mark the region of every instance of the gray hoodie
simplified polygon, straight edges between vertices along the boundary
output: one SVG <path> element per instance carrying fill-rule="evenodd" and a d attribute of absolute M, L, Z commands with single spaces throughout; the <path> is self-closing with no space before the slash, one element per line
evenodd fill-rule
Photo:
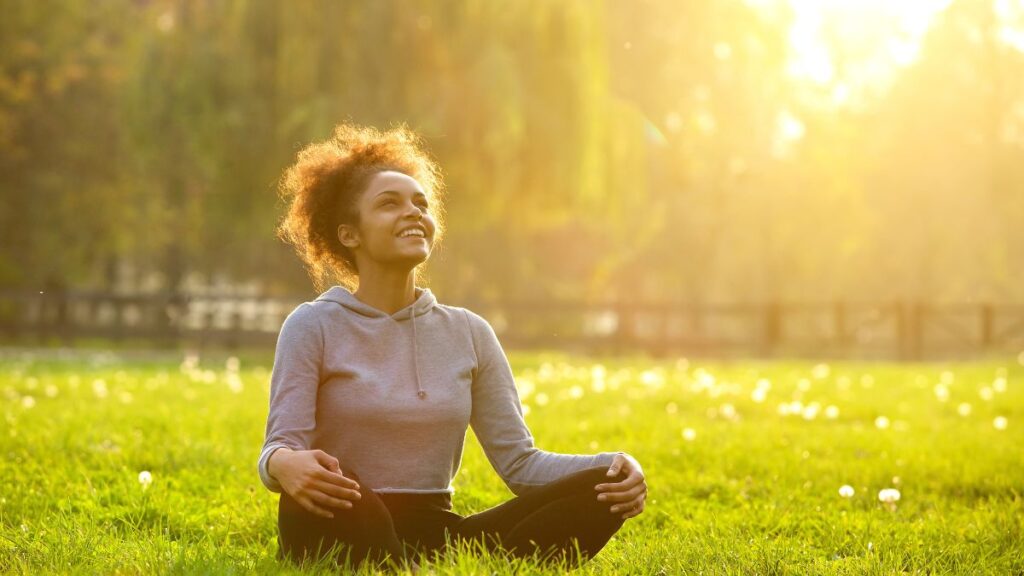
<path fill-rule="evenodd" d="M 320 449 L 339 459 L 342 472 L 355 471 L 363 484 L 376 492 L 453 493 L 451 482 L 460 467 L 467 427 L 471 425 L 491 465 L 516 496 L 570 473 L 594 466 L 609 466 L 616 453 L 604 452 L 593 455 L 559 454 L 538 449 L 526 425 L 511 369 L 492 327 L 480 316 L 463 308 L 439 304 L 429 289 L 417 289 L 417 299 L 410 305 L 390 315 L 360 301 L 347 289 L 335 285 L 311 302 L 300 303 L 285 320 L 279 333 L 271 380 L 270 405 L 264 445 L 257 464 L 262 483 L 272 492 L 282 492 L 280 484 L 267 471 L 267 461 L 275 449 L 285 446 L 294 450 Z"/>

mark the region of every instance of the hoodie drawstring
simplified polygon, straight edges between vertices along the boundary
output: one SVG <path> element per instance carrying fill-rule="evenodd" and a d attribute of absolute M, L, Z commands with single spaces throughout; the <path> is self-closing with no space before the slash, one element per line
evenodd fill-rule
<path fill-rule="evenodd" d="M 417 394 L 420 399 L 426 399 L 427 393 L 422 387 L 420 379 L 418 364 L 418 354 L 416 330 L 416 315 L 415 304 L 411 312 L 413 331 L 414 365 L 417 388 L 418 388 Z"/>

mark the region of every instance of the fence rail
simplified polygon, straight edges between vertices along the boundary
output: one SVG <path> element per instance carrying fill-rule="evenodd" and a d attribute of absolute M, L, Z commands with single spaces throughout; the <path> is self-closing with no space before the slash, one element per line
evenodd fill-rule
<path fill-rule="evenodd" d="M 542 301 L 455 302 L 486 317 L 507 348 L 544 347 L 596 353 L 646 352 L 656 355 L 776 356 L 920 359 L 965 357 L 994 352 L 1019 352 L 1024 349 L 1024 304 L 946 304 L 915 302 L 872 302 L 707 304 L 635 302 L 599 303 Z M 79 339 L 146 340 L 163 347 L 184 344 L 200 347 L 273 346 L 282 321 L 304 297 L 259 297 L 224 294 L 168 294 L 124 295 L 84 291 L 25 292 L 0 290 L 0 338 L 14 342 L 59 340 L 69 344 Z"/>

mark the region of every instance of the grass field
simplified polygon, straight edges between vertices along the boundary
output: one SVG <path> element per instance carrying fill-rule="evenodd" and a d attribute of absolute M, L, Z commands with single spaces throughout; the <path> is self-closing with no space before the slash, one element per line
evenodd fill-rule
<path fill-rule="evenodd" d="M 540 448 L 560 452 L 627 451 L 643 463 L 650 487 L 647 512 L 628 522 L 601 554 L 577 571 L 581 574 L 1024 574 L 1024 371 L 1017 359 L 960 364 L 917 365 L 787 362 L 728 362 L 590 359 L 546 354 L 510 354 L 531 429 Z M 121 358 L 110 353 L 68 356 L 7 351 L 0 361 L 0 480 L 0 572 L 19 574 L 58 573 L 298 573 L 276 561 L 276 496 L 261 486 L 254 467 L 263 440 L 271 358 L 267 356 Z M 454 497 L 455 511 L 467 515 L 511 498 L 470 434 Z M 425 565 L 423 574 L 544 573 L 534 565 L 461 551 Z M 900 500 L 886 504 L 878 499 L 881 489 L 898 489 Z M 844 484 L 854 489 L 850 498 L 839 495 Z M 139 482 L 142 471 L 149 471 L 150 484 Z"/>

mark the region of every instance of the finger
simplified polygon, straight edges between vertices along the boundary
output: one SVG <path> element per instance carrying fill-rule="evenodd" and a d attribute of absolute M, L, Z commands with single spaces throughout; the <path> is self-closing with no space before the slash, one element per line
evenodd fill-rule
<path fill-rule="evenodd" d="M 623 515 L 623 520 L 628 519 L 637 516 L 642 513 L 645 507 L 642 503 L 641 506 L 636 509 L 629 512 Z"/>
<path fill-rule="evenodd" d="M 628 490 L 613 492 L 604 492 L 598 495 L 598 501 L 621 502 L 631 501 L 646 494 L 646 485 L 642 483 Z"/>
<path fill-rule="evenodd" d="M 315 515 L 326 518 L 334 518 L 334 514 L 328 510 L 322 508 L 306 497 L 300 497 L 295 500 L 305 509 Z"/>
<path fill-rule="evenodd" d="M 351 501 L 334 497 L 319 491 L 314 491 L 310 493 L 310 499 L 314 501 L 316 505 L 326 508 L 338 508 L 347 510 L 352 508 L 353 504 Z"/>
<path fill-rule="evenodd" d="M 359 490 L 359 484 L 353 479 L 346 477 L 339 473 L 332 472 L 325 469 L 321 469 L 314 472 L 314 476 L 316 479 L 349 489 Z"/>
<path fill-rule="evenodd" d="M 639 506 L 643 502 L 643 497 L 638 497 L 624 502 L 613 505 L 610 509 L 611 512 L 614 513 L 624 512 L 635 508 Z"/>
<path fill-rule="evenodd" d="M 644 482 L 644 477 L 639 474 L 630 474 L 627 478 L 620 482 L 616 483 L 599 484 L 595 486 L 595 490 L 600 491 L 620 492 L 631 488 Z"/>
<path fill-rule="evenodd" d="M 314 450 L 313 453 L 314 458 L 323 466 L 328 469 L 336 472 L 340 474 L 341 473 L 339 461 L 334 457 L 321 450 Z"/>
<path fill-rule="evenodd" d="M 609 477 L 615 477 L 626 463 L 625 459 L 620 455 L 616 454 L 613 458 L 613 461 L 610 466 L 606 474 Z"/>
<path fill-rule="evenodd" d="M 343 488 L 335 484 L 330 483 L 328 482 L 318 481 L 313 484 L 314 488 L 333 497 L 346 500 L 361 500 L 361 494 L 358 490 Z"/>

